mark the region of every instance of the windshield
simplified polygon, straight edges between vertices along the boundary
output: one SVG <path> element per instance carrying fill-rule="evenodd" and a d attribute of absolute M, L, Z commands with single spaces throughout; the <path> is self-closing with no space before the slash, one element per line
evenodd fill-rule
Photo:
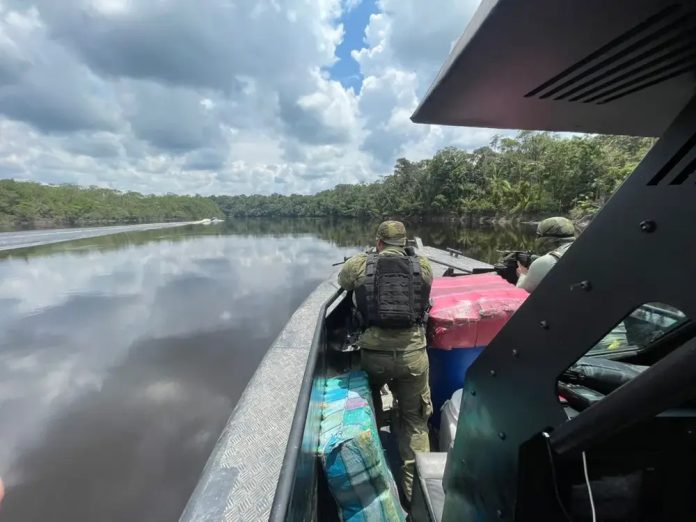
<path fill-rule="evenodd" d="M 589 351 L 588 355 L 605 355 L 611 352 L 616 352 L 642 350 L 688 321 L 684 313 L 674 307 L 660 303 L 650 303 L 641 306 L 630 314 Z"/>

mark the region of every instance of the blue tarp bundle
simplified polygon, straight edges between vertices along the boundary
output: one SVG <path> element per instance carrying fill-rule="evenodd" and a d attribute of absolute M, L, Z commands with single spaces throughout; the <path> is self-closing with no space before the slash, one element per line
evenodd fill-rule
<path fill-rule="evenodd" d="M 405 520 L 404 513 L 401 507 L 395 482 L 388 467 L 380 441 L 374 416 L 368 379 L 366 373 L 359 371 L 327 379 L 323 406 L 319 452 L 332 494 L 337 502 L 342 520 L 348 522 L 400 522 Z"/>

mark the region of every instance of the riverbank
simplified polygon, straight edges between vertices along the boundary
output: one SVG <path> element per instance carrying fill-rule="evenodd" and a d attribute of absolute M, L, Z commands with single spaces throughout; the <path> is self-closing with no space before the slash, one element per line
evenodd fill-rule
<path fill-rule="evenodd" d="M 142 194 L 95 187 L 82 187 L 71 185 L 46 185 L 34 182 L 5 179 L 0 181 L 0 228 L 28 228 L 37 229 L 79 226 L 83 227 L 193 221 L 208 218 L 222 218 L 223 214 L 217 204 L 207 197 L 197 195 L 193 196 L 169 194 L 163 195 Z"/>

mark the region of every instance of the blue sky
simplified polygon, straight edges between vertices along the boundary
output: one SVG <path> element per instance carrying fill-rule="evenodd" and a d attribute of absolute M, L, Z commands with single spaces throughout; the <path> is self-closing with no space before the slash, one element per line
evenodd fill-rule
<path fill-rule="evenodd" d="M 375 0 L 362 0 L 358 5 L 349 11 L 344 13 L 340 20 L 343 25 L 345 34 L 342 43 L 336 48 L 337 63 L 329 70 L 331 78 L 340 81 L 345 88 L 353 88 L 355 92 L 359 92 L 363 80 L 360 70 L 359 65 L 351 55 L 351 51 L 365 47 L 364 38 L 365 30 L 369 22 L 370 15 L 379 12 Z"/>

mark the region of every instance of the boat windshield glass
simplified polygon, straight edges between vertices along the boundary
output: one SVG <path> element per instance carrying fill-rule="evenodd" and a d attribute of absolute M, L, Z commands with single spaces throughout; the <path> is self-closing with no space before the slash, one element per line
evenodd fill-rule
<path fill-rule="evenodd" d="M 655 342 L 683 325 L 689 321 L 685 314 L 678 309 L 674 307 L 660 303 L 648 303 L 637 308 L 616 326 L 598 343 L 586 355 L 606 355 L 628 351 L 642 351 Z"/>

